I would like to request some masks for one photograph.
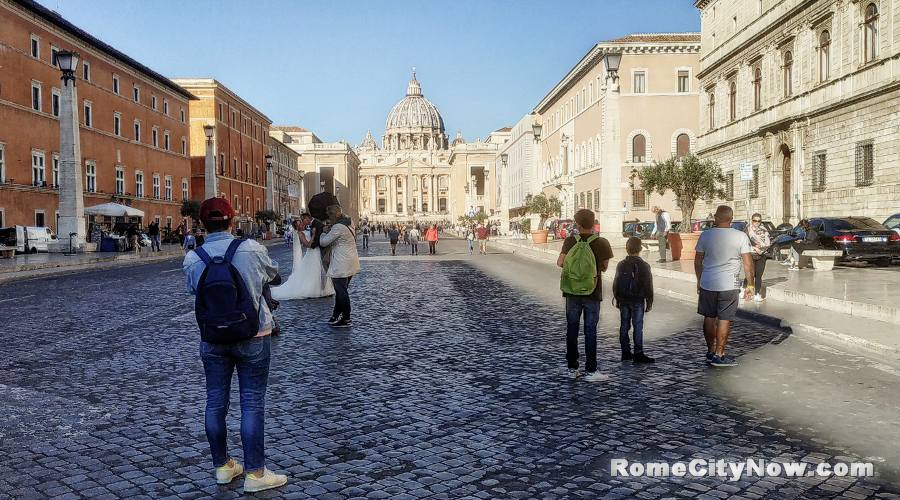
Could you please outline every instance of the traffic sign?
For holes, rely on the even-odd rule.
[[[740,181],[753,181],[753,165],[750,163],[740,163]]]
[[[469,214],[470,217],[474,217],[475,213],[474,211],[470,211]]]

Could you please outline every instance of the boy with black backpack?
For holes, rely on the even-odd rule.
[[[566,237],[556,264],[562,268],[560,287],[566,300],[566,316],[567,324],[566,343],[567,377],[572,378],[580,378],[578,340],[582,314],[584,318],[585,356],[584,380],[596,382],[608,380],[608,376],[597,372],[597,327],[599,320],[602,297],[602,287],[600,281],[600,273],[606,271],[609,260],[613,255],[608,240],[593,234],[594,213],[589,210],[579,210],[574,217],[579,234]]]
[[[652,309],[653,295],[652,273],[649,265],[639,257],[642,247],[641,240],[636,237],[630,237],[626,243],[626,249],[628,256],[618,264],[613,282],[614,304],[620,311],[620,343],[622,351],[621,361],[631,360],[635,363],[652,363],[656,360],[645,355],[643,351],[643,315]],[[633,324],[634,352],[632,355],[628,332]]]
[[[200,352],[206,377],[206,393],[205,426],[218,484],[227,484],[244,472],[244,467],[227,454],[226,421],[232,375],[236,368],[240,387],[241,411],[241,438],[247,472],[244,482],[244,492],[254,492],[279,487],[287,483],[286,475],[275,474],[265,468],[264,439],[264,408],[270,360],[270,342],[274,319],[264,295],[264,287],[278,277],[278,265],[268,257],[267,249],[254,240],[235,239],[231,232],[235,212],[225,198],[210,198],[201,203],[200,219],[209,234],[202,246],[188,252],[183,263],[187,292],[196,296],[195,313],[201,335]]]

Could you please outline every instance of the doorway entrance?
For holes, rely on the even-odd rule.
[[[792,163],[791,154],[789,150],[786,146],[782,146],[783,158],[782,172],[783,188],[783,193],[782,197],[783,205],[783,222],[788,222],[789,224],[792,214],[792,194],[791,181]]]

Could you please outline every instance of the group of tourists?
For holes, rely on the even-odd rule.
[[[415,224],[401,225],[393,224],[386,226],[385,235],[389,240],[391,247],[391,254],[396,256],[396,250],[397,246],[401,241],[405,244],[410,246],[410,255],[418,255],[418,244],[423,239],[429,244],[429,255],[436,255],[436,246],[439,239],[439,225],[434,223],[429,226],[421,224]],[[367,237],[364,236],[364,248],[368,248]]]

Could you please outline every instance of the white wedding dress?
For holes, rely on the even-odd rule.
[[[331,278],[327,277],[322,262],[320,248],[307,249],[300,241],[299,236],[296,235],[293,247],[293,268],[288,280],[278,287],[271,287],[271,294],[273,299],[280,300],[323,297],[334,295],[334,290]],[[302,232],[308,241],[311,237],[309,229]]]

